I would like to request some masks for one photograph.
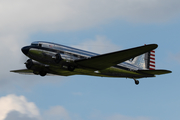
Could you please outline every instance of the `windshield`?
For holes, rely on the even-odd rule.
[[[33,46],[38,46],[39,42],[34,42],[30,44]]]

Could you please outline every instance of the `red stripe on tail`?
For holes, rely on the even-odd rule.
[[[151,61],[149,62],[155,64],[155,61]]]
[[[149,70],[155,70],[155,68],[149,68]]]
[[[155,67],[155,65],[150,64],[151,67]]]
[[[149,70],[155,70],[155,50],[151,50],[153,51],[150,51],[149,60],[150,58],[149,63]]]
[[[155,53],[154,49],[153,51],[150,52]]]
[[[150,54],[150,56],[154,56],[155,58],[155,54]]]
[[[151,60],[155,60],[155,58],[150,57]]]

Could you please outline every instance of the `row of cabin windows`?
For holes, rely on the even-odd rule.
[[[73,55],[75,57],[83,59],[83,58],[87,58],[86,57],[77,55],[75,54],[70,54]],[[30,44],[33,46],[37,46],[42,47],[42,44],[34,43]],[[65,52],[61,51],[60,52],[61,54],[65,54]]]
[[[30,45],[35,46],[43,47],[42,46],[42,44],[31,43],[33,44]]]

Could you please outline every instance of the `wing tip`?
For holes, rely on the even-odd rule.
[[[158,44],[148,44],[148,46],[150,46],[154,49],[156,49],[158,46]]]
[[[172,71],[168,70],[163,70],[167,72],[165,73],[172,73]]]

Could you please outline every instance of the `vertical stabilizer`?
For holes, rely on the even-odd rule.
[[[146,53],[142,55],[135,57],[132,61],[133,64],[143,69],[151,70],[155,70],[155,50],[153,50],[151,51]]]
[[[145,54],[141,54],[143,55],[138,56],[134,58],[133,57],[132,63],[136,66],[142,69],[146,69],[145,61],[144,57],[145,59]]]
[[[155,70],[155,51],[154,50],[150,52],[150,56],[149,67],[150,70]]]
[[[153,50],[145,54],[145,68],[151,70],[155,70],[155,50]]]

